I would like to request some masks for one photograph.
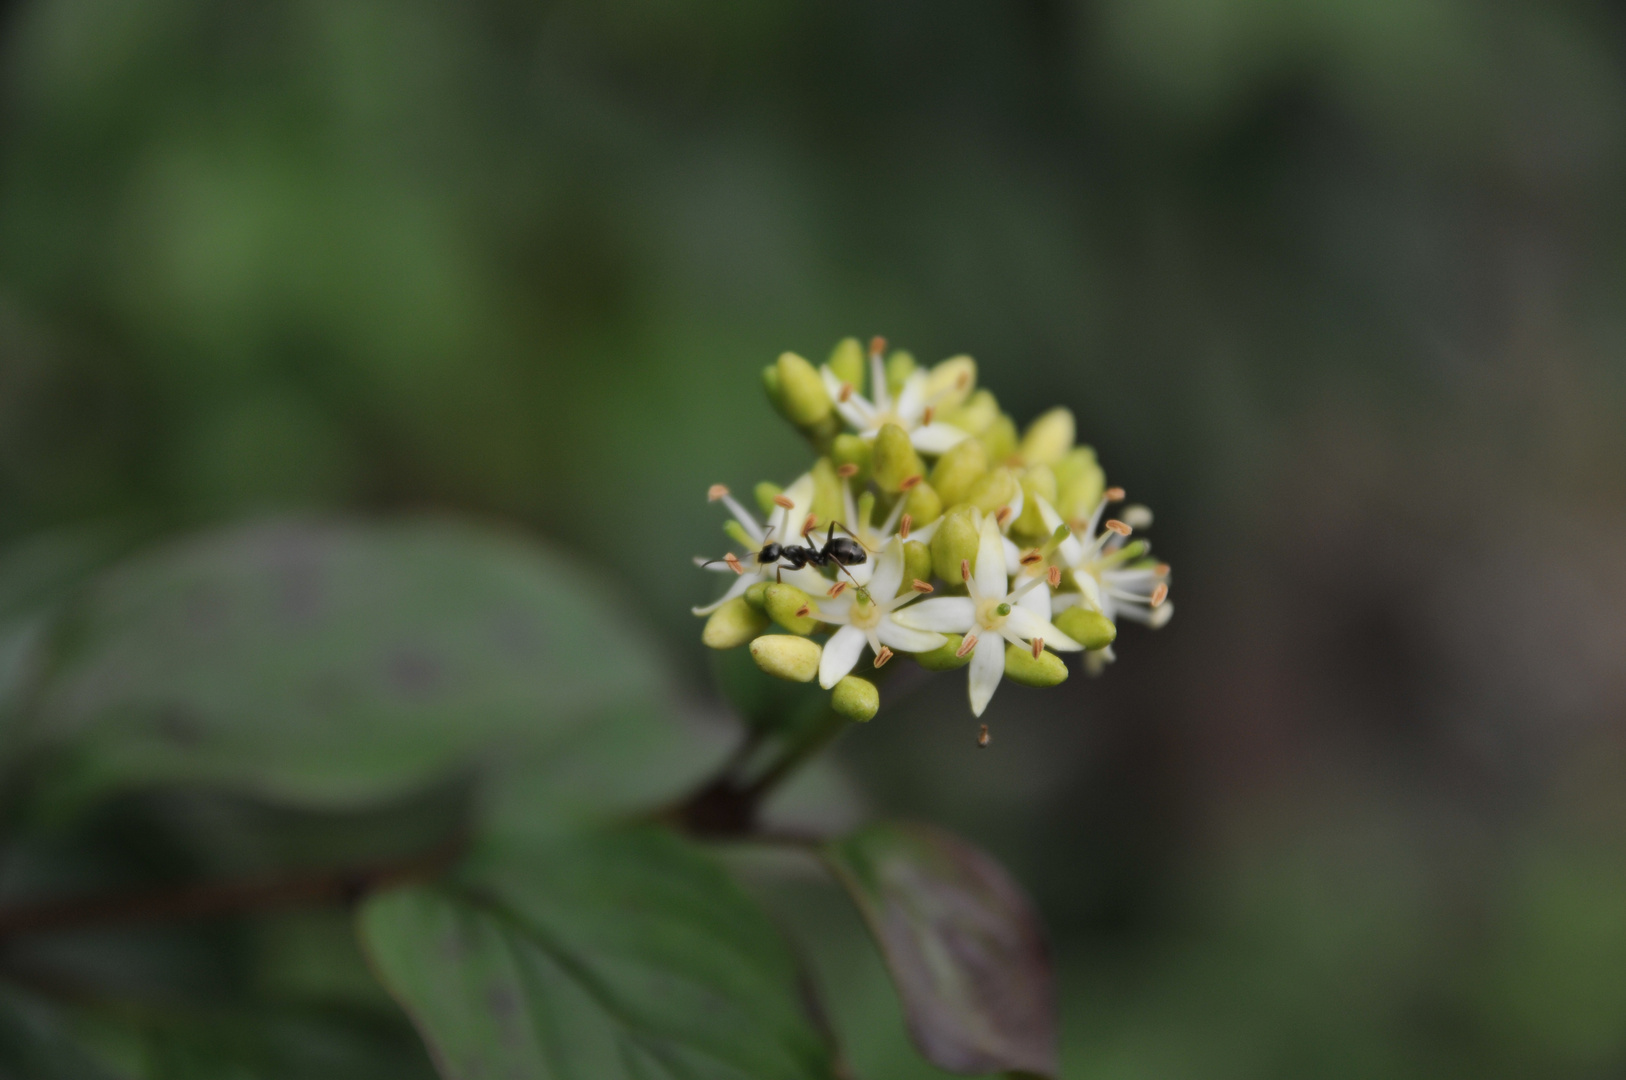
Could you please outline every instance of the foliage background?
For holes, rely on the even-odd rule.
[[[18,544],[161,535],[274,510],[448,511],[534,530],[612,574],[701,708],[713,693],[689,607],[711,587],[687,562],[718,542],[705,485],[788,478],[805,451],[763,402],[755,371],[782,348],[820,357],[840,335],[881,333],[927,360],[966,350],[1017,417],[1067,401],[1116,482],[1158,510],[1157,548],[1175,567],[1179,616],[1165,633],[1127,636],[1109,676],[1042,694],[1007,687],[990,709],[995,748],[976,754],[956,678],[844,740],[838,756],[869,807],[944,821],[998,854],[1038,898],[1062,961],[1069,1076],[1598,1076],[1626,1069],[1626,546],[1626,327],[1619,299],[1626,276],[1626,20],[1606,2],[1259,0],[746,3],[292,0],[20,0],[0,10],[0,534]],[[808,884],[796,904],[863,1075],[932,1076],[903,1043],[890,990],[840,900]]]

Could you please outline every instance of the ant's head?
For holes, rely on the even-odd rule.
[[[780,558],[782,549],[780,543],[768,542],[757,552],[757,560],[759,564],[771,564]]]
[[[827,546],[828,553],[838,563],[848,566],[863,564],[868,559],[864,548],[854,540],[844,537],[839,537],[830,541]]]

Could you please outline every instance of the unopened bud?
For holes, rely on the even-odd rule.
[[[964,439],[940,456],[930,472],[930,482],[946,506],[952,506],[964,502],[976,481],[987,472],[989,461],[986,448],[980,440]]]
[[[874,684],[857,676],[847,675],[837,682],[831,697],[831,706],[836,713],[854,722],[867,722],[875,716],[879,707],[879,692]]]
[[[970,396],[974,388],[977,374],[976,363],[970,356],[960,355],[940,362],[930,370],[926,386],[926,400],[934,406],[940,414],[957,407]]]
[[[938,419],[945,421],[975,436],[980,435],[988,429],[1001,414],[997,400],[989,390],[982,389],[976,391],[957,408],[939,411]]]
[[[782,494],[783,488],[766,480],[755,485],[754,496],[759,508],[764,515],[771,515],[776,505],[776,497]]]
[[[912,583],[918,581],[923,582],[932,576],[933,560],[930,548],[925,544],[918,541],[906,541],[903,546],[904,558],[904,582]],[[919,591],[910,584],[900,586],[900,591]],[[931,591],[928,584],[926,591]]]
[[[912,354],[904,350],[899,350],[892,353],[888,358],[885,365],[885,371],[889,392],[895,399],[910,376],[914,373],[918,366]]]
[[[872,454],[870,444],[858,435],[847,433],[835,435],[831,447],[831,458],[838,468],[838,474],[843,467],[851,467],[856,470],[852,475],[854,480],[861,486],[867,483],[870,477]]]
[[[1015,681],[1030,686],[1043,688],[1057,685],[1067,678],[1068,670],[1064,662],[1054,653],[1043,650],[1036,655],[1028,649],[1007,643],[1005,650],[1005,675]]]
[[[950,583],[961,582],[960,565],[975,558],[980,542],[980,535],[971,510],[962,506],[944,517],[932,538],[930,545],[933,567],[938,577]]]
[[[822,379],[810,363],[795,353],[786,352],[780,356],[775,366],[779,395],[778,403],[784,416],[799,427],[811,428],[825,420],[831,413],[832,405]]]
[[[888,493],[895,494],[901,491],[905,482],[910,478],[924,474],[924,467],[906,432],[897,424],[885,424],[879,430],[872,449],[872,469],[876,485]]]
[[[863,346],[858,339],[850,337],[839,341],[829,356],[828,365],[832,372],[841,382],[849,385],[859,392],[863,392],[865,371],[867,367]]]
[[[1099,650],[1111,644],[1116,638],[1116,625],[1102,613],[1076,605],[1058,613],[1051,620],[1056,627],[1089,650]]]
[[[931,484],[922,480],[909,489],[905,502],[905,514],[909,517],[911,528],[928,524],[942,515],[943,502]]]
[[[1015,501],[1020,488],[1015,475],[1011,470],[1001,467],[985,474],[974,483],[966,499],[966,503],[990,515]]]
[[[795,682],[810,682],[817,674],[822,652],[819,644],[803,637],[780,634],[770,634],[755,638],[749,645],[751,656],[761,670],[775,677]]]
[[[770,620],[763,612],[750,605],[744,597],[736,597],[724,604],[709,616],[702,633],[702,643],[710,648],[721,650],[731,649],[747,643],[767,629]]]
[[[1065,521],[1087,519],[1103,496],[1106,482],[1104,472],[1089,447],[1076,447],[1055,468],[1058,482],[1058,496],[1056,508]]]
[[[811,510],[817,524],[822,525],[842,519],[844,515],[844,483],[830,458],[820,457],[811,470],[814,488]]]
[[[766,608],[766,592],[769,582],[759,581],[748,587],[744,595],[746,602],[756,609],[765,612]]]
[[[923,668],[933,671],[944,671],[953,670],[963,667],[971,661],[971,650],[962,650],[963,638],[957,634],[946,634],[946,643],[928,652],[914,654],[915,661]]]
[[[979,437],[985,446],[991,463],[1006,463],[1017,456],[1018,443],[1016,427],[1013,420],[1007,414],[1000,414]]]
[[[1019,451],[1025,463],[1029,466],[1053,464],[1061,459],[1072,447],[1075,436],[1075,422],[1072,412],[1064,407],[1057,407],[1043,414],[1032,422],[1022,437]]]
[[[1011,526],[1011,534],[1015,538],[1037,544],[1042,542],[1049,537],[1051,530],[1046,527],[1039,503],[1039,498],[1054,506],[1057,493],[1054,475],[1048,466],[1038,465],[1028,469],[1021,478],[1020,485],[1024,493],[1023,512]]]
[[[781,583],[768,584],[764,594],[765,610],[772,620],[793,634],[807,634],[812,632],[817,623],[811,599],[807,593],[793,585]]]

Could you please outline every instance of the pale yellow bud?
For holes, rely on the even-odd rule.
[[[1015,681],[1030,686],[1043,688],[1057,685],[1067,678],[1068,670],[1065,664],[1055,653],[1043,649],[1036,658],[1030,649],[1007,644],[1005,654],[1005,675]]]
[[[701,642],[709,648],[721,650],[731,649],[745,644],[763,632],[769,625],[768,617],[764,613],[750,605],[744,597],[736,597],[720,607],[710,615],[703,630]]]
[[[795,682],[811,682],[817,673],[823,651],[819,644],[803,637],[779,634],[771,634],[756,638],[750,644],[750,653],[760,669],[775,677]]]
[[[1060,460],[1072,447],[1075,436],[1075,421],[1072,413],[1066,407],[1057,407],[1045,413],[1032,422],[1022,439],[1019,451],[1025,463],[1030,466],[1051,464]]]
[[[866,722],[875,716],[879,707],[879,694],[875,684],[856,676],[849,675],[842,678],[836,685],[832,693],[831,706],[837,714],[855,722]]]

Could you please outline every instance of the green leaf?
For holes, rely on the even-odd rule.
[[[502,859],[461,889],[410,886],[369,899],[360,916],[360,935],[382,980],[412,1016],[445,1075],[463,1080],[633,1080],[829,1080],[833,1068],[829,1049],[800,998],[798,966],[771,923],[711,859],[669,832],[652,828],[563,840]]]
[[[556,555],[518,539],[442,522],[339,524],[281,522],[237,528],[184,542],[126,563],[89,589],[42,703],[36,737],[76,745],[79,793],[135,782],[195,781],[252,790],[269,796],[335,805],[396,794],[470,762],[502,760],[653,697],[661,672],[642,638],[619,618],[611,591]]]
[[[921,1053],[934,1064],[956,1072],[973,1074],[1007,1070],[1054,1077],[1058,1070],[1056,999],[1052,968],[1037,913],[1018,886],[990,856],[942,830],[919,824],[881,823],[824,846],[824,859],[856,902],[879,945],[901,999],[910,1033]]]

